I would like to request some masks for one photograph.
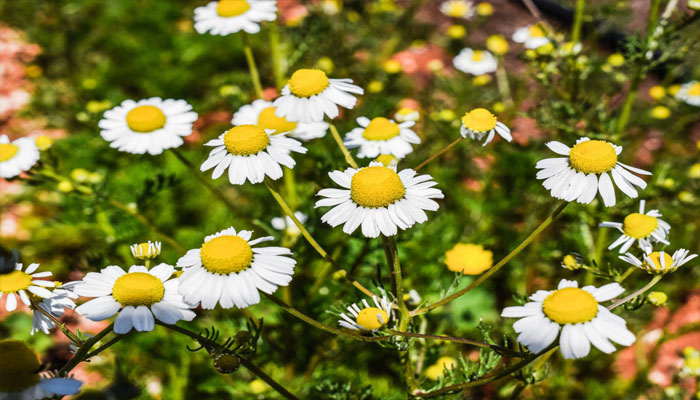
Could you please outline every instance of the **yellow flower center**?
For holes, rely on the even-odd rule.
[[[451,1],[446,8],[446,15],[457,18],[467,16],[470,8],[468,3],[464,1]]]
[[[265,149],[270,144],[269,137],[262,127],[254,125],[243,125],[234,127],[225,133],[224,138],[224,143],[227,149],[231,154],[245,156],[253,155]]]
[[[13,339],[0,340],[0,353],[4,361],[0,363],[0,393],[6,393],[19,392],[37,384],[40,379],[39,372],[41,365],[35,352],[22,341]]]
[[[587,174],[592,173],[598,174],[609,171],[617,164],[617,155],[613,146],[607,142],[599,140],[589,140],[576,145],[569,151],[569,158],[571,166],[576,170]]]
[[[135,257],[139,259],[150,259],[155,258],[160,255],[160,252],[155,244],[148,242],[137,244],[134,253]]]
[[[217,14],[221,17],[228,18],[237,16],[242,14],[249,10],[250,6],[246,0],[219,0],[217,7]]]
[[[450,250],[445,253],[445,262],[449,270],[456,272],[460,272],[466,275],[476,275],[491,268],[493,261],[493,252],[486,250],[480,245],[459,243]]]
[[[546,297],[542,304],[543,310],[549,319],[559,324],[573,324],[585,322],[592,320],[597,315],[598,309],[598,304],[593,295],[588,292],[578,288],[572,287],[568,287],[563,289],[554,291]]]
[[[658,227],[658,221],[656,217],[638,213],[632,213],[625,217],[623,224],[623,230],[626,235],[636,239],[641,239],[650,235]]]
[[[163,112],[157,107],[150,105],[144,105],[136,107],[127,113],[126,119],[128,127],[133,131],[143,133],[151,132],[162,128],[166,122],[166,118]]]
[[[268,107],[260,113],[258,118],[257,125],[264,129],[272,129],[276,131],[272,133],[274,134],[289,132],[295,130],[297,126],[297,122],[290,122],[285,119],[287,118],[281,118],[275,115],[275,107]]]
[[[485,108],[478,108],[466,113],[462,118],[463,125],[468,129],[478,132],[487,132],[496,127],[497,121],[497,117]]]
[[[567,254],[563,259],[562,263],[567,269],[571,270],[575,270],[581,267],[580,266],[578,259],[577,261],[577,257],[571,254]]]
[[[19,147],[13,144],[9,143],[0,143],[0,162],[4,162],[9,160],[14,157],[17,153],[19,149]]]
[[[251,265],[253,255],[251,247],[247,241],[237,236],[227,235],[215,238],[203,244],[201,248],[200,254],[203,266],[207,271],[224,275],[245,270]]]
[[[365,129],[362,136],[367,140],[376,141],[383,141],[388,140],[399,135],[400,131],[399,125],[383,117],[378,117],[372,119],[368,126]]]
[[[31,285],[32,279],[31,275],[27,274],[24,272],[18,270],[14,270],[8,274],[4,274],[0,275],[0,293],[13,293],[17,292],[21,290],[26,290]]]
[[[483,60],[483,51],[477,50],[475,50],[474,52],[473,50],[472,61],[479,62]]]
[[[385,207],[402,198],[405,193],[405,188],[398,174],[388,167],[377,166],[363,168],[353,176],[351,183],[351,196],[354,202],[359,205],[366,208],[374,208]]]
[[[673,257],[666,252],[663,253],[664,257],[664,266],[662,266],[661,261],[661,252],[653,252],[647,256],[651,261],[653,265],[649,265],[649,261],[645,260],[644,264],[646,267],[655,271],[663,272],[671,268],[673,261]]]
[[[329,86],[329,80],[324,71],[317,69],[301,69],[294,72],[289,82],[290,90],[293,94],[299,97],[310,97],[324,91]]]
[[[125,306],[150,306],[160,301],[164,295],[164,285],[160,279],[150,274],[143,272],[134,272],[123,275],[116,280],[113,287],[113,297],[119,303]]]
[[[394,164],[398,161],[398,158],[390,154],[383,154],[378,156],[375,160],[376,161],[381,163],[386,167],[387,167]]]
[[[690,87],[687,93],[692,96],[700,96],[700,82],[694,82]]]
[[[386,311],[375,307],[369,307],[361,310],[356,318],[357,324],[366,329],[371,330],[377,329],[379,328],[388,322],[388,315]],[[379,316],[381,316],[381,320],[380,322]]]
[[[545,34],[542,28],[538,25],[533,25],[529,27],[529,33],[531,37],[543,37],[546,35]]]

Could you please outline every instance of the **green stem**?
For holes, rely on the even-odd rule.
[[[413,169],[416,171],[420,170],[422,168],[451,149],[453,147],[462,141],[462,137],[459,137],[441,149],[419,164]]]
[[[59,371],[58,376],[67,376],[68,372],[69,372],[82,361],[86,360],[90,349],[98,342],[108,334],[113,331],[114,324],[110,324],[110,325],[101,331],[91,338],[85,341],[79,348],[73,358],[66,363]]]
[[[278,90],[282,89],[285,83],[284,78],[284,73],[281,61],[282,60],[279,42],[279,28],[276,22],[272,22],[270,25],[269,36],[273,72],[275,83]]]
[[[467,339],[449,336],[418,333],[400,331],[389,329],[385,331],[391,335],[425,339],[441,340],[464,344],[483,348],[492,349],[502,353],[508,353],[514,355],[521,355],[521,353],[517,353],[507,348],[483,342]]]
[[[663,278],[664,275],[660,274],[654,276],[646,285],[629,295],[609,306],[608,309],[611,310],[621,305],[626,303],[643,294],[650,289]]]
[[[497,85],[502,98],[506,105],[510,108],[513,106],[513,102],[507,75],[505,68],[503,56],[498,56],[498,65],[496,71],[496,75]]]
[[[85,359],[90,359],[90,358],[95,356],[113,345],[122,339],[135,333],[136,331],[132,329],[131,331],[130,331],[126,334],[118,334],[113,338],[102,346],[101,346],[95,350],[86,355]]]
[[[524,240],[504,258],[500,260],[497,264],[479,277],[466,287],[445,298],[427,306],[415,310],[411,313],[413,316],[422,314],[448,303],[460,297],[478,286],[494,274],[535,240],[559,215],[569,203],[564,201]]]
[[[80,346],[83,342],[68,328],[63,324],[52,314],[41,307],[33,301],[31,301],[32,306],[31,308],[35,311],[40,313],[48,318],[53,322],[55,326],[59,327],[63,334],[70,339],[73,344]]]
[[[255,92],[257,98],[261,99],[263,96],[262,88],[258,71],[254,58],[250,45],[248,36],[246,33],[242,33],[244,48],[245,57],[248,65],[251,79],[252,80]]]
[[[571,39],[574,45],[580,41],[582,22],[583,24],[583,17],[585,5],[585,0],[576,0],[576,4],[574,20],[572,31]]]
[[[330,131],[333,137],[344,156],[347,163],[353,168],[358,169],[358,165],[351,154],[347,148],[344,144],[342,139],[337,129],[332,122],[329,122]]]

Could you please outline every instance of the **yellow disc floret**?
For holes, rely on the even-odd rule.
[[[381,163],[386,167],[392,166],[397,164],[399,160],[398,158],[390,154],[383,154],[378,156],[375,160],[376,161]]]
[[[365,139],[375,141],[383,141],[388,140],[399,135],[400,131],[398,124],[384,117],[378,117],[372,119],[368,126],[365,129],[362,135]]]
[[[258,117],[257,125],[264,129],[270,129],[274,130],[273,134],[288,132],[295,130],[297,126],[297,122],[288,122],[285,117],[281,118],[275,115],[275,107],[268,107],[261,112]]]
[[[398,174],[390,168],[381,166],[373,166],[361,169],[352,177],[351,186],[351,196],[354,202],[359,205],[366,208],[373,208],[386,207],[402,198],[405,194],[405,188]]]
[[[466,275],[477,275],[491,268],[493,261],[493,252],[486,250],[480,245],[472,244],[458,243],[450,250],[445,253],[445,263],[450,271],[460,272]]]
[[[475,50],[472,54],[472,61],[477,62],[479,62],[483,60],[483,51],[479,50]]]
[[[462,123],[466,128],[476,132],[487,132],[496,127],[497,121],[497,117],[488,110],[483,108],[478,108],[466,113],[462,118]]]
[[[247,156],[256,154],[265,149],[270,143],[268,135],[262,127],[254,125],[242,125],[229,129],[224,135],[224,143],[229,153],[234,155]]]
[[[648,255],[643,264],[643,268],[650,272],[663,273],[670,272],[675,269],[673,266],[673,260],[672,256],[665,252],[653,252]],[[661,254],[663,253],[663,265],[661,260]]]
[[[249,10],[250,6],[246,0],[219,0],[216,9],[218,15],[225,18],[234,17],[242,14]]]
[[[542,305],[543,310],[549,319],[559,324],[573,324],[586,322],[592,320],[597,315],[598,309],[598,304],[593,295],[586,291],[575,287],[568,287],[553,292],[546,297]]]
[[[251,264],[253,257],[252,249],[248,242],[240,237],[231,235],[226,235],[217,237],[203,244],[200,251],[203,267],[210,272],[226,275],[235,272],[239,272],[248,268]]]
[[[626,235],[636,239],[641,239],[649,236],[653,232],[655,231],[658,225],[658,221],[656,217],[638,213],[633,213],[626,216],[623,222],[623,230]]]
[[[164,293],[164,285],[160,279],[148,273],[142,272],[133,272],[121,276],[114,283],[112,295],[117,302],[125,306],[150,306],[162,300]]]
[[[700,96],[700,82],[693,82],[695,83],[691,84],[687,92],[688,95],[693,96]]]
[[[127,113],[126,120],[128,127],[133,131],[141,133],[148,133],[162,128],[166,122],[166,117],[162,111],[157,107],[150,105],[145,105],[141,106],[138,106]]]
[[[291,93],[299,97],[310,97],[318,94],[324,91],[329,86],[329,80],[325,72],[319,69],[301,69],[294,72],[289,82],[289,85]]]
[[[530,26],[528,31],[531,37],[544,37],[545,33],[543,29],[537,24]]]
[[[356,318],[357,324],[364,328],[368,330],[373,330],[377,329],[381,327],[388,322],[388,315],[386,311],[375,307],[369,307],[361,310],[358,314]]]
[[[27,274],[24,272],[18,270],[14,270],[8,274],[0,274],[0,293],[13,293],[17,292],[21,290],[26,290],[31,285],[32,279],[31,275]]]
[[[13,144],[9,143],[0,143],[0,162],[4,162],[7,161],[12,158],[16,155],[19,149],[19,147]]]
[[[0,393],[9,393],[12,398],[11,392],[20,392],[38,383],[40,379],[38,372],[41,365],[36,353],[22,341],[13,339],[0,340],[0,353],[4,362],[0,362]]]
[[[569,158],[571,166],[578,172],[589,173],[594,173],[598,174],[610,171],[617,164],[617,155],[614,147],[609,142],[598,140],[588,140],[575,145],[569,152]]]

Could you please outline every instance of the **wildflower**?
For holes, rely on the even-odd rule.
[[[427,221],[427,216],[423,210],[437,211],[439,205],[431,199],[440,199],[444,197],[439,189],[433,188],[436,184],[429,175],[418,175],[413,169],[405,169],[397,173],[395,167],[386,167],[377,162],[371,162],[369,166],[358,169],[349,168],[344,171],[334,171],[329,173],[330,178],[344,189],[322,189],[317,195],[325,198],[316,202],[315,207],[334,207],[322,216],[321,220],[334,227],[343,224],[343,232],[350,234],[360,227],[364,236],[372,238],[378,237],[380,233],[387,236],[397,235],[397,228],[404,230],[409,228],[415,224]]]
[[[446,33],[450,38],[457,39],[464,37],[466,34],[466,29],[461,25],[452,25],[447,29]]]
[[[493,253],[489,250],[485,250],[482,245],[478,245],[469,243],[458,243],[451,249],[445,253],[445,263],[450,271],[459,272],[466,275],[477,275],[491,268],[493,264]]]
[[[153,259],[157,257],[161,254],[161,242],[153,242],[149,241],[143,243],[131,245],[130,249],[133,257],[137,259],[144,260],[148,260]]]
[[[369,83],[367,87],[369,92],[372,93],[378,93],[382,91],[383,91],[384,87],[383,83],[378,80],[374,80]]]
[[[513,141],[510,130],[506,125],[498,121],[496,116],[486,109],[482,108],[477,108],[468,112],[462,117],[461,122],[460,133],[464,138],[468,137],[474,140],[480,140],[487,137],[482,146],[485,146],[492,141],[496,133],[509,142]]]
[[[75,285],[72,281],[70,284],[64,285],[53,290],[51,297],[43,299],[36,305],[41,309],[57,318],[63,316],[65,308],[72,309],[76,308],[74,300],[80,297],[72,292],[71,287]],[[40,331],[48,335],[50,330],[55,327],[54,321],[39,311],[35,311],[33,314],[31,334]]]
[[[700,0],[688,0],[687,3],[688,8],[692,9],[693,10],[700,11]]]
[[[291,280],[296,262],[291,256],[291,251],[283,247],[252,247],[259,243],[274,240],[271,236],[250,240],[253,232],[244,230],[238,231],[231,227],[204,238],[201,248],[190,250],[177,261],[177,267],[183,270],[180,280],[179,292],[189,304],[200,304],[205,309],[213,309],[218,302],[223,308],[244,308],[260,302],[259,290],[269,294],[274,293],[278,286],[287,286]]]
[[[275,113],[276,110],[273,103],[265,100],[259,99],[250,104],[243,106],[235,113],[231,122],[234,126],[249,125],[256,125],[267,130],[273,130],[272,135],[290,132],[288,136],[303,141],[324,137],[326,134],[329,126],[327,122],[321,121],[304,123],[296,122],[289,122],[285,117],[278,117]]]
[[[413,151],[411,144],[417,144],[421,143],[421,139],[411,128],[416,123],[412,121],[397,123],[392,120],[382,117],[378,117],[371,119],[364,117],[360,117],[356,119],[359,126],[350,131],[345,135],[344,144],[349,148],[359,148],[357,155],[360,158],[374,158],[382,154],[390,154],[398,158],[402,158]]]
[[[241,31],[242,30],[253,35],[261,30],[259,23],[263,21],[274,21],[277,16],[277,10],[276,1],[272,0],[221,0],[210,2],[205,6],[196,8],[194,18],[195,22],[194,27],[197,32],[201,34],[207,33],[224,36]]]
[[[676,98],[690,105],[696,106],[700,107],[700,81],[692,81],[681,85],[678,91],[675,95]]]
[[[495,34],[497,35],[492,35],[487,38],[486,45],[487,49],[494,54],[499,55],[504,55],[508,50],[509,46],[507,40],[501,35]]]
[[[620,259],[646,271],[651,274],[664,274],[673,272],[686,263],[697,257],[697,254],[688,255],[690,250],[680,249],[675,251],[672,255],[664,251],[649,252],[643,255],[643,260],[640,260],[630,253],[628,252],[623,255],[619,256]]]
[[[414,121],[418,121],[420,117],[419,111],[411,108],[405,107],[401,107],[394,115],[394,119],[399,122]]]
[[[662,99],[666,95],[666,91],[663,86],[657,85],[655,85],[649,89],[649,94],[653,99],[658,100]]]
[[[294,222],[288,215],[283,217],[278,217],[272,218],[271,223],[272,227],[277,230],[282,231],[286,233],[291,236],[297,236],[301,233],[299,229]],[[293,214],[299,222],[303,224],[307,221],[308,216],[301,212],[297,211]]]
[[[266,175],[275,180],[281,178],[283,174],[280,164],[292,169],[296,163],[289,154],[295,152],[304,154],[307,150],[299,141],[290,138],[283,134],[272,135],[272,129],[265,129],[256,125],[242,125],[234,127],[223,133],[216,139],[211,140],[204,145],[214,147],[207,159],[200,167],[201,172],[214,168],[212,178],[217,179],[228,169],[228,177],[231,184],[238,185],[244,184],[247,180],[253,183],[259,183],[263,181]]]
[[[477,3],[476,11],[479,16],[484,16],[484,17],[492,15],[494,11],[494,9],[491,3],[486,2],[482,2],[478,4]]]
[[[325,115],[332,119],[338,116],[339,112],[338,105],[351,110],[358,100],[352,94],[362,95],[365,91],[358,86],[352,84],[352,79],[336,79],[328,78],[325,72],[319,69],[299,69],[293,73],[288,83],[282,90],[281,96],[275,100],[273,104],[276,108],[275,113],[278,117],[282,117],[291,122],[315,122],[322,121]]]
[[[655,119],[662,119],[660,120],[666,119],[670,117],[671,113],[670,109],[664,106],[660,105],[659,106],[655,106],[650,112],[651,117]]]
[[[470,48],[463,48],[460,52],[453,60],[454,67],[463,72],[477,76],[496,71],[498,63],[496,59],[489,51],[483,50],[474,50]]]
[[[29,138],[20,138],[11,142],[8,136],[4,134],[0,136],[0,176],[3,178],[11,178],[19,175],[21,172],[30,170],[36,164],[40,157],[38,148],[33,139]]]
[[[23,264],[17,263],[14,270],[8,273],[0,274],[0,301],[6,293],[5,307],[6,311],[10,312],[15,310],[17,306],[17,295],[26,306],[30,306],[31,302],[27,292],[42,298],[50,298],[53,294],[45,287],[55,287],[55,282],[46,280],[36,279],[49,277],[53,274],[49,271],[35,272],[39,267],[39,263],[32,263],[22,272]]]
[[[639,212],[630,214],[625,217],[622,223],[605,221],[598,226],[618,229],[622,234],[619,238],[612,243],[608,248],[608,251],[620,246],[619,253],[626,253],[633,244],[637,242],[642,250],[646,252],[652,251],[652,242],[670,244],[666,239],[666,237],[671,227],[668,223],[660,219],[662,215],[659,211],[655,209],[644,212],[645,202],[643,199],[640,203]]]
[[[527,49],[536,49],[550,43],[549,39],[547,38],[544,30],[540,24],[535,24],[519,28],[515,32],[512,37],[513,41],[523,44]]]
[[[57,184],[57,188],[60,192],[64,193],[68,193],[73,191],[74,190],[74,186],[73,185],[70,181],[66,180],[62,180]]]
[[[570,270],[575,270],[580,269],[583,265],[583,259],[578,254],[572,253],[573,254],[568,254],[563,258],[561,263],[561,267]]]
[[[47,150],[53,145],[54,141],[50,136],[42,135],[41,136],[37,136],[35,139],[35,143],[37,147],[40,151],[45,151]]]
[[[696,179],[700,179],[700,163],[695,163],[688,169],[688,173],[687,173],[690,178]]]
[[[474,13],[474,9],[473,5],[470,1],[462,0],[448,0],[440,4],[440,11],[444,14],[450,17],[456,18],[469,19]]]
[[[610,65],[614,67],[619,67],[623,65],[624,65],[625,59],[623,55],[619,53],[613,53],[608,57],[607,62]]]
[[[102,138],[110,142],[110,147],[133,154],[143,154],[147,152],[152,155],[160,154],[166,149],[178,147],[184,143],[182,138],[191,134],[193,123],[197,118],[197,114],[192,111],[192,107],[185,100],[163,99],[156,97],[137,101],[125,100],[119,105],[105,112],[103,118],[99,123]]]
[[[446,356],[444,357],[440,357],[436,362],[436,363],[426,368],[425,372],[427,377],[433,381],[437,381],[444,377],[444,375],[447,370],[451,370],[458,365],[458,361],[451,357]]]
[[[390,74],[395,74],[401,72],[402,68],[402,66],[399,62],[399,61],[392,59],[390,59],[385,62],[383,66],[384,71]]]
[[[668,297],[664,292],[654,291],[655,292],[650,292],[647,296],[647,300],[652,304],[656,306],[662,306],[666,304]]]
[[[598,288],[586,286],[580,290],[576,281],[561,280],[556,291],[539,290],[530,297],[531,301],[522,306],[506,307],[500,316],[510,318],[521,318],[512,326],[518,334],[517,341],[534,353],[539,353],[555,341],[561,329],[559,345],[565,359],[585,357],[589,353],[591,344],[605,353],[611,353],[616,350],[610,341],[626,346],[631,345],[636,339],[633,333],[626,329],[626,321],[598,303],[611,300],[625,291],[618,283],[611,283]]]
[[[544,180],[543,185],[555,198],[587,204],[595,199],[596,193],[600,192],[605,206],[610,207],[616,203],[614,186],[610,177],[610,173],[616,185],[629,197],[635,198],[639,195],[632,185],[645,189],[646,184],[642,179],[634,175],[630,171],[643,175],[651,175],[650,172],[629,166],[618,161],[622,148],[609,142],[600,140],[591,140],[584,136],[571,148],[560,142],[552,141],[546,144],[548,148],[556,153],[568,157],[549,158],[541,160],[536,164],[536,168],[542,170],[537,173],[537,179]]]
[[[373,296],[373,306],[368,303],[366,299],[363,299],[359,307],[356,302],[346,308],[350,316],[344,313],[340,314],[341,319],[338,321],[340,326],[349,329],[366,332],[373,332],[387,325],[390,321],[392,317],[392,302],[388,301],[385,297],[379,298]]]
[[[196,315],[185,302],[178,292],[179,278],[169,279],[175,273],[173,266],[162,263],[149,270],[144,266],[133,264],[126,273],[120,266],[113,265],[104,268],[99,272],[90,272],[84,276],[81,284],[77,284],[72,288],[75,294],[85,297],[95,298],[77,307],[75,311],[93,321],[102,321],[118,313],[114,323],[114,333],[125,334],[134,329],[141,332],[150,331],[154,329],[154,317],[167,324],[174,324],[180,320],[191,321]]]

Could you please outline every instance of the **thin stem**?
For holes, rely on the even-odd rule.
[[[444,147],[434,154],[430,156],[430,157],[419,164],[413,169],[416,171],[420,170],[422,168],[451,149],[453,147],[462,141],[462,137],[459,137]]]
[[[329,122],[330,131],[332,135],[339,147],[341,151],[344,155],[346,162],[352,167],[356,169],[359,168],[358,165],[351,154],[347,148],[344,144],[342,139],[337,129],[332,122]]]
[[[415,310],[410,314],[415,315],[422,314],[448,303],[460,297],[471,290],[477,287],[494,274],[529,245],[555,220],[569,203],[564,201],[524,240],[514,249],[494,266],[471,283],[466,287],[445,298],[427,306]]]
[[[407,337],[428,339],[441,340],[449,341],[483,348],[496,349],[499,351],[509,350],[504,348],[500,346],[496,346],[486,343],[473,340],[441,335],[427,334],[400,331],[388,329],[385,331],[396,336],[402,336]]]
[[[249,72],[252,80],[255,92],[257,98],[262,98],[262,87],[260,82],[260,78],[250,45],[248,35],[244,33],[242,33],[244,48],[245,57],[249,68]]]
[[[53,315],[51,313],[44,309],[38,304],[32,301],[32,309],[39,312],[48,318],[53,322],[55,326],[59,327],[63,334],[70,339],[72,343],[79,346],[83,343],[78,336],[74,333],[62,323]]]
[[[633,271],[637,269],[638,268],[634,266],[630,266],[630,267],[622,273],[617,281],[619,283],[623,282]]]
[[[576,0],[576,5],[575,12],[574,21],[572,29],[572,36],[571,34],[573,44],[577,44],[580,40],[582,23],[583,23],[583,17],[585,5],[585,0]]]
[[[95,350],[86,355],[85,359],[89,359],[97,355],[103,351],[110,347],[122,339],[133,334],[133,333],[137,331],[133,330],[130,331],[126,334],[118,334],[113,338],[109,341]]]
[[[612,310],[617,307],[632,300],[638,296],[644,293],[650,289],[663,278],[663,275],[655,275],[650,282],[649,282],[644,286],[631,294],[616,302],[607,308],[610,310]]]
[[[293,211],[285,201],[272,183],[269,178],[265,178],[265,183],[268,189],[283,211],[294,223],[300,231],[302,235],[308,242],[322,257],[333,265],[336,269],[345,271],[331,255],[326,252],[323,248],[312,236],[296,217]],[[374,296],[373,293],[358,282],[347,277],[345,273],[345,279],[358,289],[370,297]]]
[[[88,352],[93,346],[108,334],[113,331],[114,324],[110,324],[110,325],[101,331],[91,338],[85,341],[79,348],[73,358],[66,363],[59,371],[58,376],[65,376],[76,366],[81,362],[87,359]]]
[[[280,91],[285,84],[284,79],[284,73],[281,61],[282,60],[279,43],[279,28],[276,22],[271,22],[269,32],[270,49],[273,73],[276,87]]]
[[[503,56],[498,56],[498,65],[496,71],[496,75],[497,85],[502,98],[508,107],[511,108],[513,104],[509,83],[503,60],[504,60]]]

